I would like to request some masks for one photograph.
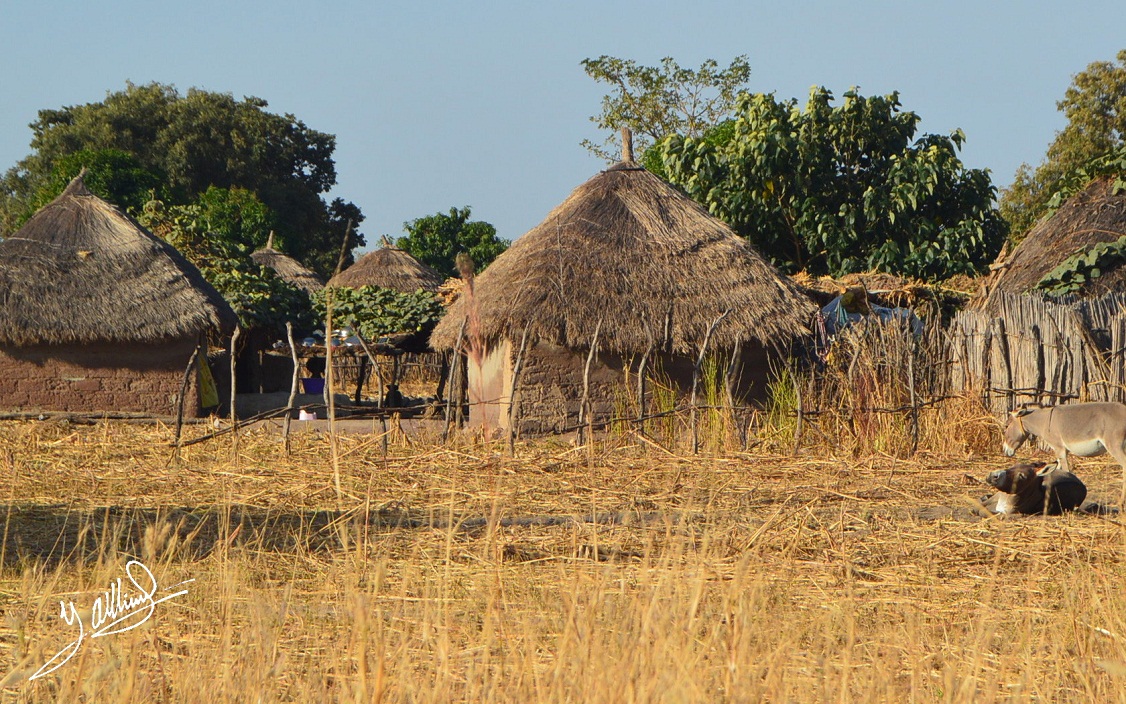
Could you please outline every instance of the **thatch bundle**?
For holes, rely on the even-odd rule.
[[[935,308],[945,312],[951,312],[964,306],[970,297],[973,286],[969,279],[933,284],[910,278],[882,272],[870,272],[846,274],[838,278],[827,276],[814,277],[806,272],[799,272],[791,277],[804,293],[820,306],[824,306],[849,289],[860,288],[866,293],[866,298],[873,304],[886,307],[901,307],[910,308],[921,314]]]
[[[324,282],[318,274],[305,267],[301,263],[273,248],[274,236],[271,231],[266,247],[255,251],[250,255],[253,261],[263,267],[268,267],[274,271],[278,277],[309,294],[313,294],[324,288]]]
[[[59,197],[38,211],[17,233],[0,242],[0,344],[16,345],[84,343],[101,341],[149,343],[194,336],[209,330],[231,330],[238,320],[225,300],[175,248],[159,239],[116,208],[88,191],[81,175],[73,180]]]
[[[714,320],[727,313],[714,331],[709,345],[730,348],[740,339],[776,345],[804,332],[815,308],[748,243],[690,199],[631,161],[623,161],[582,184],[539,225],[517,240],[476,279],[473,297],[479,317],[479,336],[489,343],[502,338],[519,339],[527,328],[530,341],[544,341],[572,348],[589,346],[601,320],[600,347],[624,354],[658,348],[683,354],[698,350]],[[470,295],[462,295],[433,333],[431,344],[437,348],[452,349],[469,310]]]
[[[1042,278],[1080,249],[1102,242],[1112,242],[1126,235],[1126,193],[1113,194],[1113,177],[1102,177],[1091,182],[1085,189],[1069,199],[1051,216],[1039,222],[1013,251],[994,265],[995,272],[987,285],[989,293],[983,305],[991,308],[1001,293],[1024,293],[1035,289]],[[1122,290],[1126,281],[1126,268],[1104,273],[1081,292],[1085,296],[1096,296],[1114,290]]]
[[[367,254],[349,268],[330,279],[327,286],[357,288],[365,286],[375,286],[391,289],[405,293],[412,293],[420,289],[435,293],[444,280],[443,274],[417,260],[407,252],[392,245],[385,238],[383,247]]]

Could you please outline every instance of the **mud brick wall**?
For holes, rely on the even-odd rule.
[[[519,381],[519,429],[522,436],[533,436],[558,433],[576,427],[583,390],[583,376],[586,360],[586,353],[546,344],[539,344],[527,350]],[[608,418],[615,413],[615,403],[626,391],[620,360],[615,357],[605,355],[592,363],[590,377],[590,396],[592,416],[595,420]]]
[[[583,387],[583,373],[586,361],[586,350],[577,351],[540,343],[528,350],[519,382],[519,430],[521,435],[534,436],[559,433],[577,426]],[[637,374],[640,358],[625,359],[616,355],[602,353],[592,362],[589,389],[592,417],[595,421],[635,414],[637,399]],[[742,349],[734,392],[741,402],[765,401],[771,354],[760,345],[749,343]],[[694,362],[685,355],[654,354],[647,364],[647,376],[655,375],[672,385],[682,397],[690,396]],[[653,386],[650,382],[648,393],[652,404]],[[624,371],[629,368],[628,382]]]
[[[167,416],[175,414],[185,367],[196,345],[196,339],[185,339],[154,345],[95,344],[63,346],[0,347],[0,411],[136,412]],[[198,374],[191,374],[185,406],[185,417],[199,416]]]

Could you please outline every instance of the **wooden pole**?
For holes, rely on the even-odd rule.
[[[648,359],[653,348],[651,344],[646,350],[641,359],[639,364],[638,375],[638,418],[639,428],[642,433],[646,432],[644,419],[647,415],[646,392],[646,370]]]
[[[367,371],[368,360],[366,356],[360,358],[360,363],[354,401],[357,406],[361,403],[363,386]]]
[[[285,416],[283,434],[285,449],[287,456],[290,452],[290,434],[291,424],[295,401],[298,390],[300,367],[294,340],[292,323],[287,321],[286,326],[287,338],[291,354],[291,358],[293,365],[293,371],[291,383],[291,390],[287,405],[287,412]]]
[[[915,381],[915,355],[916,347],[914,334],[908,329],[907,334],[911,336],[908,358],[908,370],[907,368],[909,395],[911,408],[912,440],[912,447],[911,454],[916,455],[918,448],[919,429],[918,424],[918,410]]]
[[[724,318],[731,312],[729,308],[713,321],[706,332],[699,354],[693,369],[693,373],[691,397],[691,417],[693,454],[697,454],[699,449],[697,395],[699,375],[706,353],[709,341],[714,331]]]
[[[797,417],[792,454],[796,455],[798,452],[804,427],[804,406],[800,380],[795,374],[793,380],[795,395],[795,409]]]
[[[178,457],[179,446],[180,442],[182,429],[186,395],[189,385],[191,372],[198,358],[201,347],[204,343],[201,341],[194,349],[185,369],[178,401],[178,405],[177,418],[175,428],[175,443],[177,447],[174,457]]]
[[[522,334],[520,346],[513,370],[512,387],[508,408],[508,417],[507,442],[509,456],[514,456],[514,444],[516,433],[516,424],[520,418],[517,409],[519,398],[519,387],[520,375],[524,363],[529,325],[526,325]]]
[[[590,349],[584,367],[582,396],[580,401],[578,429],[580,446],[586,444],[588,431],[584,424],[590,425],[592,420],[589,405],[590,381],[590,371],[593,359],[596,355],[599,342],[599,338],[602,319],[599,318],[593,335]],[[593,427],[589,428],[590,439],[593,440]]]
[[[237,349],[237,343],[241,333],[241,329],[237,324],[231,337],[230,354],[230,420],[233,434],[235,461],[237,465],[239,446],[239,435],[237,431],[237,410],[236,406],[237,384],[236,371]]]
[[[339,501],[343,496],[340,478],[339,463],[339,451],[335,427],[335,396],[333,362],[332,356],[333,342],[332,333],[333,291],[330,287],[326,292],[325,298],[326,306],[325,336],[326,352],[326,387],[330,443],[332,458],[333,478],[334,486]],[[348,249],[347,245],[352,224],[349,219],[344,235],[334,275],[339,274]]]
[[[454,417],[453,407],[455,400],[455,387],[460,386],[460,370],[463,355],[461,347],[468,321],[466,317],[461,324],[453,350],[446,386],[447,399],[445,407],[445,429],[443,435],[443,442],[448,440],[451,424]]]
[[[725,380],[725,384],[727,407],[728,423],[739,425],[736,412],[735,393],[735,388],[738,371],[741,363],[741,352],[742,338],[737,338],[728,367]]]

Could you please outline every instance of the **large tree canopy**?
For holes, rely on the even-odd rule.
[[[327,203],[322,196],[335,184],[334,136],[313,130],[293,116],[268,113],[266,101],[251,97],[236,100],[232,95],[192,89],[183,95],[171,86],[154,83],[140,86],[131,84],[100,102],[40,111],[32,126],[32,153],[0,178],[0,236],[11,234],[49,194],[85,166],[101,175],[90,184],[93,191],[132,212],[153,193],[177,206],[195,203],[210,188],[242,188],[254,194],[272,213],[281,248],[323,274],[332,272],[348,220],[358,225],[363,216],[355,205],[336,199]],[[365,244],[363,238],[354,229],[349,248]]]
[[[1041,164],[1034,169],[1023,163],[1015,175],[1013,184],[1001,194],[1001,212],[1009,222],[1015,237],[1022,237],[1050,208],[1049,204],[1054,194],[1062,188],[1072,172],[1085,167],[1093,160],[1123,148],[1126,143],[1126,48],[1117,54],[1117,64],[1103,61],[1092,63],[1076,76],[1056,107],[1067,116],[1068,123],[1056,136]]]
[[[642,152],[650,145],[671,134],[695,137],[729,117],[738,93],[746,83],[750,74],[750,67],[746,56],[736,57],[726,69],[720,69],[716,60],[708,59],[696,70],[684,68],[668,56],[656,67],[638,65],[636,62],[603,55],[597,59],[585,59],[582,64],[586,73],[594,80],[605,83],[614,89],[611,93],[603,97],[601,114],[589,118],[600,128],[611,132],[610,137],[600,145],[585,139],[582,144],[593,153],[612,162],[617,161],[621,150],[617,134],[621,127],[628,127],[634,135],[638,152]]]
[[[735,119],[701,138],[673,136],[659,144],[666,177],[744,236],[784,270],[836,275],[873,269],[934,280],[981,270],[997,255],[1006,234],[1004,222],[992,206],[995,191],[985,170],[966,169],[956,155],[965,136],[959,131],[947,137],[928,135],[915,139],[918,115],[900,110],[898,94],[865,98],[852,89],[838,106],[827,89],[814,88],[803,111],[794,100],[779,101],[767,94],[743,94],[739,99]]]
[[[458,275],[455,259],[459,253],[467,253],[473,260],[479,273],[508,248],[509,242],[497,237],[495,226],[486,222],[469,220],[471,212],[469,206],[459,209],[451,207],[449,214],[439,213],[404,223],[404,228],[408,235],[397,240],[397,246],[422,262],[448,277]]]

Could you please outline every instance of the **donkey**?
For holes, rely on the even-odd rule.
[[[1055,452],[1061,468],[1065,471],[1070,471],[1067,458],[1069,453],[1083,457],[1097,456],[1107,451],[1122,467],[1126,476],[1126,404],[1109,402],[1079,403],[1047,408],[1024,408],[1013,411],[1003,434],[1003,450],[1010,458],[1031,435],[1050,445]]]
[[[1000,491],[987,503],[995,513],[1006,514],[1010,513],[1059,515],[1068,510],[1078,510],[1086,497],[1087,491],[1085,486],[1076,476],[1054,464],[1050,465],[1042,462],[1019,463],[1005,470],[996,470],[987,476],[986,483]]]

